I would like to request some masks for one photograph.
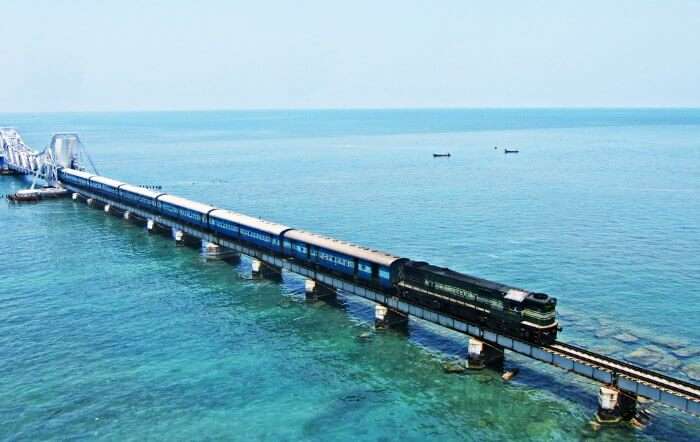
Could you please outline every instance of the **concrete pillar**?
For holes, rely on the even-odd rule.
[[[123,217],[125,220],[129,220],[131,215],[131,213],[127,210],[128,211],[124,211],[123,216]]]
[[[155,221],[152,219],[148,219],[146,223],[146,226],[147,230],[149,233],[154,232],[155,226]]]
[[[224,252],[224,248],[217,244],[203,240],[201,242],[201,251],[203,255],[210,258],[214,258],[220,256]]]
[[[201,253],[205,258],[210,259],[220,259],[233,262],[237,262],[240,261],[240,254],[232,250],[219,245],[215,243],[204,240],[201,240]]]
[[[387,329],[391,328],[406,329],[408,322],[408,318],[405,314],[388,308],[388,307],[381,305],[375,305],[375,329]]]
[[[93,204],[94,200],[93,198],[89,198],[86,200],[86,204],[89,206],[91,206]]]
[[[502,368],[504,360],[504,349],[493,344],[489,344],[470,336],[468,347],[467,368],[479,370],[487,367]]]
[[[305,279],[305,289],[306,299],[310,301],[315,301],[324,298],[331,298],[335,297],[337,293],[335,289],[312,279]]]
[[[177,246],[184,245],[185,241],[185,235],[183,231],[173,228],[171,230],[172,237],[175,241]]]
[[[77,193],[72,193],[71,197],[74,201],[78,200],[79,194]]]
[[[105,213],[109,213],[110,211],[111,205],[109,204],[105,204],[103,208],[103,209]]]
[[[254,258],[251,261],[251,267],[252,273],[254,276],[260,274],[262,271],[262,262]]]
[[[282,269],[264,262],[256,258],[252,258],[251,263],[252,276],[255,278],[281,279],[281,275]]]
[[[628,421],[635,418],[637,409],[637,398],[635,394],[623,391],[611,386],[604,385],[599,389],[598,400],[599,405],[596,417],[597,421],[601,423],[617,423],[623,421]]]

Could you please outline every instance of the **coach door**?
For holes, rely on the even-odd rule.
[[[379,283],[379,265],[375,263],[372,263],[371,266],[372,281],[376,283]]]

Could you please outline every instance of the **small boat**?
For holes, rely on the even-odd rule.
[[[447,152],[449,153],[433,153],[433,157],[435,158],[440,157],[451,157],[451,153]]]
[[[506,148],[504,151],[505,154],[515,154],[519,153],[519,150],[510,150]]]
[[[7,195],[8,199],[14,202],[38,201],[42,199],[56,198],[68,196],[69,192],[65,189],[52,187],[42,187],[44,188],[26,189],[17,191],[14,195]]]

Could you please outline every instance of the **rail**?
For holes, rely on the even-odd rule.
[[[556,343],[548,346],[549,349],[559,353],[566,357],[574,358],[592,365],[608,370],[613,373],[623,375],[635,380],[641,381],[654,387],[685,396],[689,399],[700,402],[700,386],[687,382],[644,368],[584,349],[573,345],[557,341]]]

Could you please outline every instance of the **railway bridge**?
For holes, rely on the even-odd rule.
[[[106,212],[143,223],[149,231],[159,230],[170,234],[177,243],[192,241],[201,242],[203,250],[211,254],[238,257],[241,253],[251,258],[253,273],[263,277],[279,277],[283,270],[305,277],[307,297],[315,299],[334,295],[338,292],[359,296],[375,303],[375,322],[378,327],[395,327],[404,325],[409,317],[417,318],[466,335],[469,339],[468,358],[464,364],[471,368],[502,363],[506,351],[514,352],[600,383],[598,417],[601,422],[633,419],[635,415],[637,398],[642,397],[663,403],[687,413],[700,416],[700,386],[639,366],[560,341],[544,345],[536,344],[499,333],[483,324],[471,323],[407,301],[390,293],[359,283],[356,279],[321,270],[248,243],[230,239],[208,229],[193,226],[145,209],[122,199],[112,198],[60,180],[57,172],[58,168],[80,168],[81,161],[87,156],[76,134],[55,134],[51,143],[41,154],[27,147],[15,129],[1,129],[0,136],[2,145],[0,166],[5,170],[42,179],[50,185],[67,189],[75,200],[83,201]]]

